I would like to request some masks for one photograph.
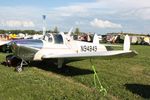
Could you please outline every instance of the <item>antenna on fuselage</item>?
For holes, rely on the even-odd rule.
[[[46,32],[46,15],[41,16],[43,17],[43,36],[45,36]]]

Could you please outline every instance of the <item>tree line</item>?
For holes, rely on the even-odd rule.
[[[37,34],[41,34],[42,32],[42,31],[28,30],[0,30],[0,34],[17,34],[21,33],[26,34],[26,33],[32,35]]]
[[[19,34],[20,33],[32,35],[37,34],[42,34],[43,32],[42,31],[30,30],[0,30],[0,34]],[[52,30],[47,30],[48,33],[59,33],[60,32],[58,28],[56,27]],[[78,28],[77,27],[73,33],[76,35],[80,35],[80,29]],[[67,33],[66,31],[65,33]]]

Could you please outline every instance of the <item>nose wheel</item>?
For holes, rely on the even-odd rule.
[[[25,65],[29,65],[28,64],[25,60],[17,58],[17,57],[12,55],[8,55],[7,57],[6,55],[6,64],[8,67],[12,67],[11,66],[15,67],[15,71],[20,72],[23,70],[23,66]]]
[[[58,65],[57,66],[59,69],[63,67],[64,59],[58,59],[57,63]]]
[[[7,56],[6,57],[6,66],[11,67],[12,65],[12,63],[13,55],[9,55]]]
[[[19,72],[23,72],[21,71],[23,70],[21,66],[17,66],[15,69],[15,71]]]
[[[15,69],[15,71],[20,72],[22,72],[23,68],[24,65],[28,65],[28,64],[25,60],[21,59],[21,63],[19,64],[18,65]]]

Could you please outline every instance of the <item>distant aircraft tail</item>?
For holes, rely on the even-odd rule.
[[[65,36],[65,38],[68,40],[66,41],[70,41],[71,40],[71,36],[73,28],[73,26],[69,31]]]
[[[72,40],[71,39],[71,35],[73,28],[73,26],[68,32],[67,34],[63,34],[65,33],[63,32],[58,33],[61,34],[63,37],[65,42],[68,43],[68,41]]]
[[[73,26],[69,31],[67,35],[70,36],[71,36],[71,35],[73,28]]]
[[[130,49],[130,37],[127,35],[126,34],[124,41],[123,50],[125,51],[129,51]]]

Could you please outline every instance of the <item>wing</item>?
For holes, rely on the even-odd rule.
[[[12,41],[1,41],[0,39],[0,46],[7,44]]]
[[[88,53],[84,53],[70,54],[50,54],[44,55],[43,54],[42,59],[46,59],[59,58],[86,58],[101,57],[121,57],[119,56],[124,57],[128,57],[132,56],[137,55],[137,52],[135,51],[125,51],[119,50],[121,51],[106,51],[98,52],[90,53],[86,52]]]

